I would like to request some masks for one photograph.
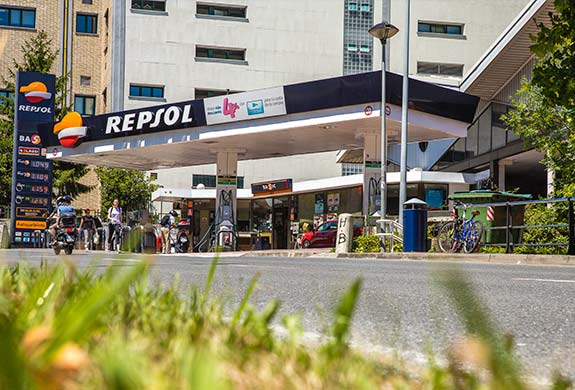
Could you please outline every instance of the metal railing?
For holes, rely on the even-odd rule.
[[[502,226],[485,226],[484,234],[482,238],[482,246],[489,247],[505,247],[505,253],[512,253],[514,247],[567,247],[567,255],[575,255],[575,217],[574,206],[575,198],[570,197],[568,198],[557,198],[537,200],[502,202],[465,204],[453,206],[457,209],[486,208],[486,207],[501,208],[505,208],[505,224]],[[551,205],[561,203],[568,203],[567,218],[567,223],[556,223],[529,225],[524,223],[513,225],[513,207],[542,204]],[[523,231],[531,229],[550,229],[553,228],[568,228],[568,241],[556,243],[551,242],[545,243],[522,243],[521,236]],[[489,231],[500,231],[505,230],[505,242],[499,243],[483,243]],[[516,242],[514,242],[513,231],[518,231]]]
[[[380,226],[382,231],[381,233],[376,233],[375,236],[380,237],[384,245],[385,250],[389,249],[390,252],[394,252],[395,243],[397,242],[403,244],[403,225],[399,224],[396,220],[390,219],[380,219],[376,221]]]

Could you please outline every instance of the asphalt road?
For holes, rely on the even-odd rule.
[[[439,287],[437,271],[458,268],[468,275],[479,297],[488,308],[501,329],[514,335],[518,352],[529,372],[537,378],[547,378],[555,368],[575,379],[575,267],[442,262],[366,259],[342,259],[315,257],[299,258],[275,257],[232,257],[227,254],[220,259],[213,288],[226,299],[231,309],[240,301],[251,278],[259,273],[259,283],[251,301],[260,308],[275,297],[282,301],[280,314],[300,313],[305,330],[310,335],[321,335],[329,322],[332,311],[338,299],[355,278],[362,277],[364,282],[352,330],[354,345],[365,350],[387,352],[395,348],[408,358],[423,359],[424,353],[430,346],[440,357],[446,346],[462,333],[463,327],[443,289]],[[211,256],[156,255],[153,270],[154,279],[169,285],[175,274],[179,274],[182,292],[191,284],[203,285],[211,262]],[[0,261],[26,260],[36,264],[43,258],[51,262],[59,259],[46,250],[29,250],[25,251],[0,251]],[[111,263],[118,258],[108,253],[88,256],[80,251],[70,257],[81,267],[96,259],[103,264]],[[140,255],[120,255],[122,264],[128,266],[142,259]]]

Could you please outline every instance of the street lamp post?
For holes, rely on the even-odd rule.
[[[399,30],[393,25],[386,22],[382,22],[375,25],[367,31],[375,38],[379,39],[382,45],[382,64],[381,68],[382,72],[382,82],[381,117],[381,166],[380,189],[380,214],[382,219],[386,219],[387,209],[387,143],[386,120],[386,83],[385,60],[385,53],[387,40],[397,34]]]

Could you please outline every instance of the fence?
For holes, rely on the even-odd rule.
[[[505,247],[505,253],[512,253],[514,247],[567,247],[567,255],[575,255],[575,217],[574,206],[575,198],[554,198],[552,199],[489,203],[465,204],[455,206],[456,209],[466,209],[492,207],[505,208],[505,226],[486,226],[482,240],[484,242],[488,231],[499,231],[504,230],[505,238],[505,242],[501,243],[484,243],[483,246],[488,247]],[[556,221],[556,223],[538,224],[535,225],[522,223],[515,225],[513,222],[513,207],[521,206],[524,207],[531,205],[544,204],[548,206],[567,203],[567,222]],[[526,243],[521,242],[522,232],[531,229],[561,229],[565,227],[568,231],[568,242]],[[519,234],[512,234],[515,232]]]

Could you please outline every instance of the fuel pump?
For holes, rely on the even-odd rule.
[[[233,196],[232,190],[221,189],[220,193],[216,216],[216,224],[215,228],[216,234],[216,245],[224,251],[232,251],[236,249],[236,235],[234,221],[235,221],[234,217]]]

